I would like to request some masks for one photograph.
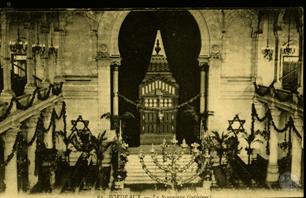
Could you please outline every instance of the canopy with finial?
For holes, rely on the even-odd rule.
[[[164,52],[164,47],[162,39],[160,30],[157,30],[156,38],[155,39],[154,46],[155,46],[153,51],[152,54],[152,55],[156,55],[165,56],[166,58],[165,50]]]
[[[157,32],[154,44],[154,48],[152,52],[152,56],[150,62],[150,64],[148,68],[148,72],[168,72],[170,71],[163,43],[160,30],[157,30]]]

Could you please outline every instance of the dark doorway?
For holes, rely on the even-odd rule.
[[[151,58],[154,42],[157,30],[160,29],[162,36],[166,54],[173,75],[180,87],[179,100],[179,104],[186,101],[199,93],[200,72],[197,59],[201,48],[201,40],[198,26],[192,15],[187,11],[136,11],[128,14],[121,27],[119,35],[119,48],[122,61],[122,65],[119,69],[119,93],[134,101],[137,101],[139,93],[138,87],[144,77]],[[119,101],[119,115],[127,111],[131,112],[135,115],[136,119],[127,123],[124,133],[126,134],[128,144],[131,146],[139,146],[139,113],[136,107],[121,99]],[[188,142],[192,142],[198,134],[198,130],[195,126],[192,119],[184,116],[183,110],[180,109],[177,124],[177,136],[180,141],[184,137]],[[190,105],[194,106],[197,112],[199,108],[199,100],[197,100]]]

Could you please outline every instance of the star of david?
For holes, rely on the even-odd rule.
[[[88,127],[89,121],[90,120],[83,120],[82,116],[80,114],[76,120],[71,120],[72,125],[72,129],[70,130],[75,131],[90,131]],[[81,128],[81,126],[79,125],[83,124],[83,128]]]
[[[243,125],[245,122],[245,120],[241,120],[237,114],[236,114],[234,118],[232,120],[228,120],[229,124],[228,128],[226,129],[233,132],[236,134],[240,132],[244,132],[245,130],[243,126]],[[236,125],[238,124],[239,126]]]

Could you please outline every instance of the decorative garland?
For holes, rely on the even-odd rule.
[[[268,107],[268,109],[265,114],[262,118],[259,117],[255,107],[255,106],[254,102],[252,105],[251,120],[252,118],[251,125],[251,133],[255,133],[254,130],[255,117],[259,122],[264,122],[265,120],[265,131],[262,132],[258,131],[257,130],[257,134],[261,134],[266,140],[267,141],[266,150],[267,155],[271,154],[270,153],[269,149],[270,135],[270,126],[272,125],[275,131],[277,131],[279,133],[283,133],[287,131],[289,135],[288,142],[286,142],[286,132],[285,135],[285,139],[286,145],[282,145],[281,148],[288,148],[288,156],[291,150],[291,132],[293,128],[293,130],[299,138],[302,138],[300,134],[298,132],[294,124],[294,121],[292,117],[290,116],[288,121],[285,125],[284,128],[277,128],[273,119],[271,111]]]
[[[36,88],[33,93],[31,99],[29,103],[25,105],[23,105],[19,102],[17,98],[13,98],[16,103],[16,105],[17,109],[24,110],[25,110],[32,106],[33,102],[34,102],[35,96],[38,91],[38,88]]]
[[[148,111],[160,111],[167,112],[176,111],[181,108],[195,101],[200,95],[201,94],[198,94],[185,102],[182,103],[174,107],[168,108],[161,108],[163,109],[156,107],[146,107],[142,105],[139,103],[135,102],[130,99],[129,99],[123,95],[122,95],[118,93],[118,96],[124,100],[128,103],[129,103],[140,109]]]
[[[9,105],[7,109],[6,108],[6,112],[2,115],[0,117],[0,122],[4,120],[4,118],[5,120],[8,115],[9,115],[13,105],[14,100],[11,100]]]
[[[261,85],[257,85],[256,82],[253,83],[255,88],[255,91],[258,95],[263,96],[267,95],[271,95],[275,96],[275,98],[282,102],[292,101],[293,99],[293,93],[295,92],[285,93],[288,95],[284,96],[281,96],[280,92],[282,92],[282,90],[279,90],[274,87],[274,85],[276,81],[275,80],[267,87]],[[300,95],[298,95],[298,104],[302,106],[303,106],[303,101],[302,103],[303,97]],[[259,88],[262,87],[266,89],[263,91]]]
[[[41,94],[39,89],[37,92],[38,94],[38,99],[42,101],[43,101],[49,98],[52,87],[53,87],[51,83],[48,88],[48,90],[46,94],[44,95]]]
[[[32,94],[32,96],[30,100],[27,104],[24,105],[21,103],[19,101],[16,97],[12,97],[12,98],[9,105],[4,114],[0,116],[0,122],[7,118],[10,113],[13,106],[14,101],[16,104],[17,109],[21,110],[25,110],[32,106],[36,95],[37,93],[38,99],[42,101],[47,99],[49,97],[52,89],[52,94],[57,96],[62,92],[62,88],[63,82],[58,83],[54,84],[50,84],[48,90],[46,94],[44,95],[43,96],[40,92],[40,89],[42,88],[36,87]]]
[[[16,149],[17,151],[17,147],[19,143],[19,141],[20,141],[22,137],[21,136],[21,132],[18,132],[16,136],[15,141],[13,145],[12,151],[11,152],[8,156],[6,160],[1,164],[0,163],[0,167],[6,166],[12,159],[14,157],[15,153]]]
[[[64,131],[66,131],[66,105],[64,101],[62,104],[62,108],[59,116],[57,114],[54,107],[49,124],[50,125],[46,128],[44,127],[42,115],[41,113],[40,116],[38,119],[36,126],[35,132],[33,136],[29,142],[27,142],[27,146],[31,146],[39,134],[39,131],[48,132],[51,128],[53,125],[52,135],[53,145],[56,145],[54,144],[55,142],[55,120],[59,120],[59,119],[63,118],[64,126]],[[18,144],[22,137],[21,132],[18,132],[16,136],[12,151],[11,152],[8,156],[4,163],[1,164],[0,167],[5,166],[9,163],[14,156]]]
[[[38,126],[37,128],[38,122],[37,120],[37,122],[35,132],[33,136],[29,142],[27,142],[27,146],[31,146],[35,140],[38,132]]]
[[[265,87],[261,85],[257,85],[256,82],[253,83],[255,88],[255,91],[258,95],[263,96],[264,96],[271,93],[271,89],[274,90],[273,87],[274,89],[274,83],[276,82],[275,80],[267,87]],[[263,92],[261,92],[259,86],[260,88],[260,86],[265,88],[267,89]]]

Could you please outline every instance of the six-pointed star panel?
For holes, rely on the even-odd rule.
[[[245,122],[245,120],[241,120],[238,115],[237,113],[234,118],[232,120],[228,120],[229,124],[228,128],[226,129],[233,132],[236,134],[240,132],[244,132],[245,130],[243,126],[243,125]]]

